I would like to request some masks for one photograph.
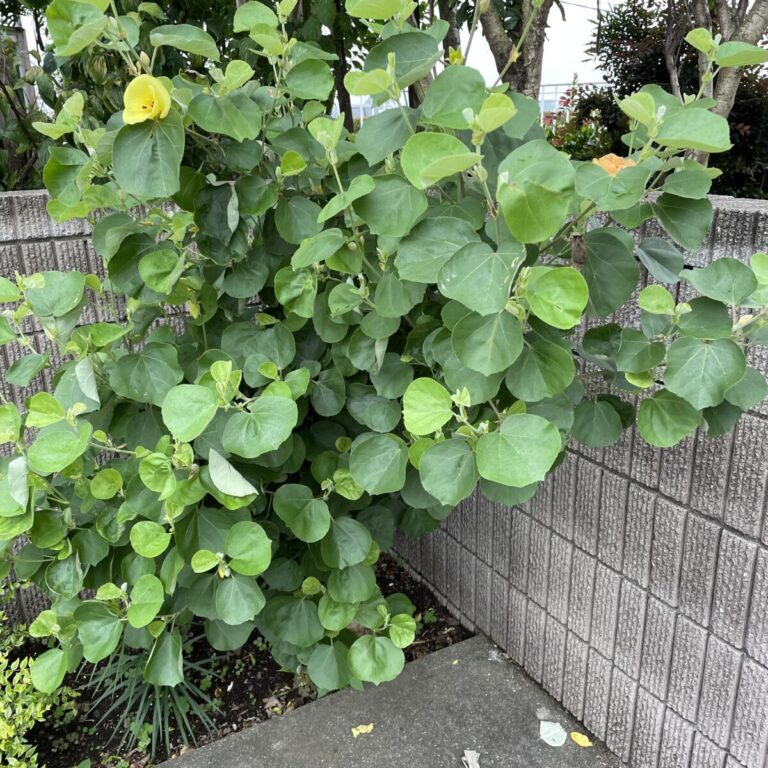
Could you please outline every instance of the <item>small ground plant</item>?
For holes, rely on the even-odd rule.
[[[23,388],[54,359],[33,349],[26,333],[32,315],[66,356],[55,369],[53,390],[30,396],[23,413],[10,403],[0,407],[0,436],[12,449],[0,466],[0,545],[18,575],[41,586],[53,603],[32,625],[32,634],[58,641],[31,668],[38,688],[52,692],[83,659],[96,664],[118,652],[144,655],[143,680],[169,690],[184,683],[184,637],[194,621],[203,622],[209,643],[218,651],[240,647],[257,628],[282,666],[305,670],[321,692],[397,677],[416,629],[412,604],[378,589],[373,566],[398,527],[413,536],[431,530],[475,490],[507,506],[526,501],[562,458],[568,438],[596,447],[609,446],[632,424],[652,446],[670,447],[703,426],[710,435],[722,434],[767,394],[765,380],[746,360],[751,346],[768,343],[768,254],[689,269],[682,251],[696,251],[709,230],[713,210],[706,196],[715,172],[686,157],[691,151],[718,153],[730,147],[728,126],[699,95],[680,101],[652,85],[620,102],[631,123],[625,156],[577,163],[545,141],[536,101],[488,84],[455,53],[442,63],[443,21],[415,29],[410,0],[346,0],[349,14],[367,19],[380,40],[345,81],[349,92],[389,105],[350,134],[329,113],[332,53],[285,33],[296,0],[241,5],[234,29],[268,63],[273,76],[262,82],[242,59],[226,61],[203,28],[163,24],[153,3],[117,17],[106,0],[53,0],[47,18],[57,57],[72,57],[94,46],[118,51],[133,78],[124,95],[125,109],[101,124],[84,110],[83,93],[73,93],[46,133],[57,140],[44,171],[53,218],[94,217],[93,245],[104,261],[104,275],[51,271],[0,281],[3,340],[19,340],[27,352],[5,373],[8,384]],[[718,42],[699,29],[688,38],[709,59],[711,75],[763,55],[754,47]],[[168,79],[153,76],[156,60],[167,47],[208,63]],[[670,238],[635,241],[628,230],[655,217]],[[641,266],[653,279],[640,291],[635,325],[614,319],[641,286]],[[403,104],[402,91],[417,83],[425,96],[417,108]],[[22,535],[30,541],[14,555],[10,544]]]

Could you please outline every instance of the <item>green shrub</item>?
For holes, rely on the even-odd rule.
[[[74,692],[63,686],[52,693],[42,693],[34,687],[31,669],[34,656],[24,649],[24,644],[29,638],[22,626],[11,624],[6,613],[0,609],[0,764],[9,768],[36,768],[40,765],[35,744],[28,742],[28,733],[38,724],[55,717],[59,722],[69,722],[75,714]]]
[[[400,672],[416,628],[411,605],[378,589],[373,565],[398,528],[413,536],[433,529],[474,490],[509,506],[527,500],[562,458],[568,437],[594,447],[610,446],[632,423],[653,446],[672,446],[703,425],[711,436],[726,431],[767,392],[764,379],[745,359],[749,346],[768,342],[767,257],[755,255],[751,267],[728,258],[694,271],[673,243],[652,238],[636,245],[626,229],[654,216],[678,246],[695,251],[711,226],[710,171],[682,157],[688,149],[728,149],[728,124],[693,97],[684,105],[652,86],[620,102],[631,121],[628,156],[577,163],[545,141],[535,100],[486,86],[479,72],[455,63],[425,82],[440,57],[444,22],[419,31],[406,22],[415,7],[406,0],[346,0],[349,14],[370,18],[381,39],[345,81],[350,92],[395,105],[368,119],[354,135],[326,114],[334,85],[328,53],[283,31],[295,3],[246,3],[235,14],[234,29],[271,66],[271,80],[258,82],[249,64],[237,59],[221,62],[219,49],[204,30],[103,13],[106,3],[55,0],[47,12],[57,56],[68,57],[97,44],[119,51],[134,78],[125,93],[126,109],[95,129],[81,93],[71,97],[51,130],[71,143],[51,150],[45,173],[54,218],[94,217],[93,247],[103,258],[107,276],[46,272],[0,282],[0,299],[16,303],[3,320],[6,338],[19,338],[28,351],[5,374],[10,384],[25,387],[52,359],[31,349],[21,324],[31,314],[70,358],[55,369],[53,392],[33,395],[23,416],[12,404],[0,407],[0,432],[14,453],[1,464],[0,541],[28,534],[30,541],[13,560],[16,572],[43,587],[53,603],[30,630],[59,642],[32,667],[39,687],[52,691],[81,656],[94,664],[122,649],[145,654],[144,681],[169,689],[182,684],[184,637],[196,620],[219,651],[240,647],[257,628],[285,668],[304,668],[321,691],[390,680]],[[644,265],[659,283],[692,285],[700,297],[683,303],[658,283],[640,292],[640,327],[623,327],[610,319],[632,298]],[[166,79],[151,75],[156,51],[169,47],[210,59],[210,65]],[[418,111],[399,102],[402,90],[419,81],[427,92]],[[110,321],[79,323],[86,303]],[[713,68],[720,54],[714,42],[707,51]]]

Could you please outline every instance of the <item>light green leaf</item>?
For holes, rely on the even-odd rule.
[[[127,613],[128,623],[135,628],[140,628],[146,626],[154,620],[164,601],[164,588],[162,582],[155,576],[151,574],[143,574],[137,581],[130,593],[130,602]]]
[[[675,445],[694,432],[701,422],[701,412],[682,399],[665,389],[661,389],[650,398],[643,400],[638,411],[637,423],[640,434],[649,443],[657,447],[667,448]]]
[[[731,148],[729,124],[725,118],[710,111],[694,107],[677,110],[665,116],[657,135],[655,141],[661,145],[676,149],[690,149],[713,153],[724,152]]]
[[[150,558],[154,558],[162,554],[167,549],[171,539],[171,535],[163,526],[158,523],[146,520],[135,523],[130,530],[130,539],[131,545],[135,552],[143,557]]]
[[[521,489],[544,478],[562,449],[562,439],[558,430],[552,423],[541,417],[528,414],[515,414],[506,417],[498,430],[481,436],[476,446],[478,471],[484,479]]]
[[[258,490],[219,453],[215,449],[211,448],[208,455],[209,460],[208,469],[211,482],[221,493],[237,498],[241,498],[258,494]]]
[[[472,494],[477,483],[478,475],[474,454],[466,440],[459,438],[452,438],[432,445],[422,455],[419,469],[420,477],[424,489],[442,504],[453,507]]]
[[[198,385],[182,384],[170,389],[163,400],[161,412],[163,420],[173,436],[180,441],[189,442],[203,433],[215,415],[218,409],[218,397],[210,388]]]
[[[184,681],[183,666],[183,652],[181,635],[178,629],[170,632],[163,632],[156,641],[151,651],[145,667],[143,676],[145,681],[155,686],[173,688]]]
[[[405,426],[408,431],[415,435],[427,435],[437,431],[453,418],[453,404],[450,393],[438,382],[430,378],[418,378],[408,386],[403,397],[403,411]]]
[[[350,648],[347,658],[350,670],[356,678],[376,685],[392,680],[398,676],[404,667],[405,660],[403,652],[387,637],[376,637],[367,635],[356,639]]]
[[[722,401],[727,391],[742,378],[746,370],[746,362],[743,351],[730,339],[719,339],[712,342],[690,337],[684,337],[675,341],[669,348],[667,354],[667,366],[665,372],[665,384],[668,390],[687,401],[697,410],[717,405]]]
[[[473,113],[479,113],[484,101],[486,90],[485,80],[480,72],[473,68],[460,65],[454,65],[446,68],[435,78],[428,88],[420,109],[420,122],[445,128],[465,130],[469,127],[463,113],[465,109],[471,109]]]
[[[159,25],[150,31],[150,42],[153,47],[170,46],[178,50],[202,56],[213,61],[220,61],[220,55],[215,40],[200,27],[190,24]]]
[[[59,688],[67,671],[67,659],[65,651],[60,648],[53,648],[43,653],[34,660],[30,669],[32,683],[37,690],[46,694],[51,694]]]
[[[56,472],[60,472],[81,456],[86,451],[92,431],[92,425],[88,422],[80,422],[75,430],[68,428],[60,428],[56,424],[52,430],[50,428],[40,432],[35,441],[29,448],[27,456],[30,470],[40,475],[48,475]]]
[[[535,140],[527,143],[512,152],[499,166],[499,179],[496,193],[504,218],[511,233],[523,243],[536,243],[554,235],[563,223],[570,208],[574,179],[574,170],[567,156],[557,150],[544,140]]]
[[[589,296],[587,284],[582,276],[576,269],[569,267],[534,267],[529,269],[525,286],[525,296],[533,313],[547,324],[560,329],[569,329],[578,324],[587,305]]]
[[[233,524],[228,533],[224,552],[231,558],[229,565],[236,572],[245,576],[255,576],[264,572],[269,566],[272,556],[272,542],[260,524],[250,521],[243,521]]]
[[[261,130],[261,110],[244,92],[234,92],[221,97],[205,93],[198,93],[189,105],[189,115],[199,127],[211,133],[227,135],[239,142],[256,139]]]
[[[318,645],[312,653],[307,664],[307,672],[312,682],[322,690],[331,691],[346,688],[349,684],[350,674],[347,661],[348,647],[338,640],[334,640],[332,645]]]

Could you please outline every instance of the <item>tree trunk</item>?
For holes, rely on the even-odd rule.
[[[449,58],[450,47],[458,51],[461,45],[459,28],[457,23],[455,9],[450,0],[438,0],[439,17],[449,24],[449,29],[443,41],[444,52],[446,60]]]
[[[354,127],[351,97],[344,83],[344,78],[348,72],[347,54],[344,36],[337,25],[334,36],[335,51],[338,58],[334,66],[334,73],[336,93],[340,111],[344,118],[344,126],[347,131],[352,132]],[[336,0],[337,16],[344,13],[344,6],[342,0]]]
[[[516,51],[515,43],[504,28],[498,13],[492,3],[480,17],[481,25],[499,73],[506,70],[501,79],[510,85],[510,89],[537,99],[541,83],[544,47],[548,17],[555,0],[545,0],[539,10],[535,9],[529,0],[524,0],[522,26],[526,25],[532,14],[536,14],[521,51]],[[518,54],[518,60],[508,66],[510,56]]]

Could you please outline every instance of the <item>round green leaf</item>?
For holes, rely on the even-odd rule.
[[[432,445],[422,455],[419,469],[420,477],[424,489],[442,504],[452,507],[471,495],[475,488],[478,478],[478,472],[473,451],[467,442],[460,438],[452,438]]]
[[[475,115],[480,112],[485,96],[486,84],[482,75],[477,69],[459,65],[446,67],[430,84],[420,108],[419,122],[456,130],[467,130],[468,124],[463,111],[470,108]]]
[[[217,412],[218,406],[218,398],[214,391],[204,386],[188,384],[183,384],[176,386],[169,390],[163,401],[161,412],[164,422],[175,438],[184,442],[189,442],[202,434]]]
[[[225,552],[231,559],[229,564],[232,570],[246,576],[255,576],[264,572],[270,565],[272,554],[272,542],[260,524],[249,521],[241,521],[232,525],[227,536]]]
[[[667,366],[665,372],[665,384],[667,389],[685,400],[698,410],[719,404],[723,399],[727,391],[743,377],[746,370],[746,362],[743,351],[730,339],[721,339],[710,341],[688,337],[684,337],[675,341],[667,350]]]
[[[244,458],[255,458],[267,452],[275,450],[289,438],[298,420],[298,410],[294,401],[285,397],[262,396],[250,404],[248,412],[239,412],[232,415],[227,422],[222,437],[222,444],[226,450]]]
[[[130,539],[131,545],[135,552],[143,557],[150,558],[154,558],[162,554],[167,548],[170,543],[171,535],[162,525],[151,521],[140,521],[133,525],[130,532]]]
[[[413,188],[407,181],[397,176],[380,176],[375,178],[375,187],[373,191],[354,202],[353,206],[356,213],[367,224],[373,234],[402,237],[408,234],[416,222],[427,209],[427,199],[423,192]]]
[[[482,478],[505,485],[520,488],[530,485],[544,478],[562,449],[562,439],[558,430],[552,423],[542,417],[529,414],[514,414],[505,418],[498,430],[481,436],[476,448],[478,469]]]
[[[328,691],[346,688],[349,684],[350,675],[347,661],[348,649],[342,642],[335,640],[332,645],[320,645],[315,648],[307,664],[307,672],[313,683],[321,689]]]
[[[261,590],[254,580],[245,576],[235,574],[227,578],[217,580],[215,594],[215,609],[220,619],[227,625],[238,626],[252,619],[261,612],[265,604],[265,599]]]
[[[53,648],[43,653],[35,659],[30,668],[31,679],[35,688],[42,693],[51,694],[59,688],[67,671],[67,660],[65,651],[60,648]]]
[[[502,249],[497,252],[485,243],[470,243],[460,248],[439,271],[438,282],[440,291],[443,295],[461,302],[464,306],[480,315],[487,315],[497,313],[503,310],[508,300],[512,281],[517,267],[524,259],[524,249],[520,243],[513,249]]]
[[[357,639],[350,648],[347,658],[350,670],[355,677],[363,681],[375,683],[375,685],[392,680],[398,676],[404,667],[405,658],[402,650],[396,647],[389,638],[367,635]]]
[[[324,638],[325,631],[318,618],[317,606],[309,598],[296,598],[288,596],[280,596],[269,600],[261,613],[258,626],[275,637],[300,648],[307,648],[314,645]]]
[[[721,258],[701,269],[685,271],[683,275],[700,293],[709,298],[731,305],[740,306],[759,286],[752,270],[744,264],[732,258]]]
[[[122,635],[123,625],[119,619],[103,604],[92,601],[87,601],[78,607],[73,614],[77,623],[78,635],[83,647],[83,655],[86,660],[94,664],[108,657],[115,650]]]
[[[565,390],[573,380],[576,372],[572,354],[570,350],[545,340],[539,340],[526,347],[506,374],[505,381],[508,389],[516,398],[528,402],[535,402],[555,395]]]
[[[467,222],[461,219],[444,216],[422,220],[400,242],[395,262],[399,274],[402,279],[422,283],[436,283],[442,266],[464,245],[479,242],[478,236]]]
[[[139,352],[126,355],[120,358],[109,372],[109,383],[116,394],[129,400],[161,406],[168,392],[183,379],[183,373],[178,364],[176,348],[168,344],[151,342]]]
[[[581,402],[575,409],[573,426],[571,431],[574,438],[585,445],[598,448],[611,445],[619,439],[622,429],[621,419],[618,413],[606,400],[590,400]]]
[[[131,591],[130,602],[127,613],[128,623],[135,628],[140,628],[146,626],[154,620],[164,601],[164,588],[162,582],[155,576],[151,574],[144,574],[139,578]]]
[[[499,177],[497,189],[497,199],[510,232],[523,243],[536,243],[553,236],[564,222],[570,208],[574,181],[574,170],[567,156],[543,140],[535,140],[526,143],[511,153],[499,166]]]
[[[406,429],[415,435],[427,435],[437,431],[450,421],[453,416],[453,402],[450,394],[443,385],[429,378],[420,378],[413,381],[408,387],[403,397],[403,412]]]
[[[570,329],[578,324],[587,305],[589,296],[587,284],[579,271],[571,267],[533,267],[528,272],[525,295],[532,312],[547,324],[560,329]]]
[[[156,641],[151,651],[144,670],[144,680],[152,685],[162,687],[174,687],[184,681],[183,666],[183,652],[181,635],[177,629],[170,632],[164,631]]]
[[[136,124],[122,126],[114,140],[113,155],[113,172],[118,185],[128,193],[144,200],[169,197],[177,192],[180,186],[180,167],[185,145],[185,133],[181,115],[173,108],[164,120],[149,120]]]
[[[114,497],[123,485],[123,479],[120,473],[116,469],[108,468],[100,471],[91,479],[90,484],[91,493],[96,498],[102,500],[108,500]]]
[[[358,564],[338,570],[333,570],[329,576],[327,588],[331,598],[338,603],[362,603],[369,599],[377,590],[375,572],[369,565]]]
[[[397,492],[404,486],[407,462],[407,447],[401,438],[390,433],[379,434],[365,433],[356,438],[352,445],[349,468],[355,481],[370,494],[379,494]]]
[[[389,636],[393,643],[399,648],[406,648],[415,640],[417,627],[416,622],[409,614],[396,614],[390,618]]]
[[[331,516],[326,502],[321,499],[317,499],[311,489],[303,485],[289,484],[283,484],[276,491],[273,498],[273,504],[275,511],[280,518],[299,539],[309,543],[320,541],[328,532],[331,522]]]
[[[76,431],[69,428],[61,428],[56,425],[40,432],[35,441],[29,448],[27,455],[29,469],[40,475],[46,475],[56,472],[60,472],[81,456],[86,451],[92,431],[92,425],[88,422],[80,422]]]
[[[338,632],[346,628],[354,618],[357,610],[357,604],[353,603],[339,603],[334,600],[326,593],[321,597],[318,607],[318,612],[319,618],[324,628],[328,630]]]
[[[673,446],[694,432],[701,422],[701,412],[682,399],[665,389],[661,389],[650,398],[643,400],[638,411],[637,423],[640,434],[649,443],[657,447],[666,448]]]
[[[508,312],[503,311],[497,314],[485,316],[469,313],[458,322],[452,332],[452,347],[459,361],[468,368],[488,376],[503,371],[511,366],[523,349],[523,337],[519,321]]]
[[[428,133],[424,132],[415,134],[407,141],[401,155],[401,166],[406,178],[418,189],[424,189],[433,185],[442,179],[464,171],[477,164],[479,156],[470,150],[456,137],[443,133]]]
[[[321,542],[321,551],[324,562],[331,567],[339,569],[344,568],[362,563],[366,558],[370,549],[372,540],[369,530],[356,520],[348,517],[340,517],[332,520],[332,524],[328,533]]]

